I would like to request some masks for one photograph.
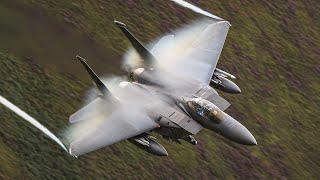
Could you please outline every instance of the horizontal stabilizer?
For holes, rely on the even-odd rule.
[[[114,22],[121,30],[131,43],[140,56],[144,61],[146,66],[150,66],[155,62],[155,58],[153,54],[135,37],[127,28],[127,26],[123,23],[115,20]]]

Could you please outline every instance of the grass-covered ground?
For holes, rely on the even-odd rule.
[[[196,147],[185,143],[181,145],[161,140],[169,153],[169,157],[165,158],[154,157],[135,147],[126,141],[83,156],[78,159],[70,157],[39,132],[5,108],[1,108],[0,139],[0,178],[52,178],[61,179],[97,177],[102,178],[193,178],[221,178],[234,179],[255,178],[320,179],[320,134],[318,128],[320,124],[320,60],[320,5],[316,0],[294,1],[193,1],[198,5],[211,12],[230,21],[232,25],[218,66],[238,76],[237,82],[244,92],[240,95],[225,95],[233,106],[227,111],[248,127],[257,139],[259,145],[255,147],[247,147],[235,144],[205,129],[198,136],[199,143]],[[27,8],[34,8],[59,21],[65,22],[76,31],[86,34],[119,57],[128,47],[129,43],[112,23],[115,18],[126,23],[139,38],[146,42],[199,17],[191,12],[168,1],[157,0],[125,1],[109,1],[87,0],[71,1],[49,0],[25,0],[15,2]],[[58,133],[67,123],[68,116],[81,106],[81,98],[89,86],[73,76],[60,73],[40,67],[37,63],[14,54],[0,53],[0,93],[35,117],[49,128]]]

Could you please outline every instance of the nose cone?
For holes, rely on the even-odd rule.
[[[226,118],[225,118],[221,125],[220,133],[224,136],[240,144],[249,145],[257,145],[257,142],[253,135],[251,134],[247,128],[240,123],[231,117],[229,116]]]

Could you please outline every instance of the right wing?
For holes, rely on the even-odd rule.
[[[74,123],[82,121],[89,120],[95,118],[100,114],[102,114],[106,116],[111,113],[114,108],[115,105],[114,104],[109,102],[109,103],[104,99],[100,97],[98,97],[92,101],[87,105],[82,108],[75,113],[73,114],[69,117],[69,121],[70,123]],[[97,108],[101,109],[100,112],[96,110],[98,109]]]
[[[77,57],[86,69],[91,77],[92,78],[103,95],[97,98],[86,106],[70,116],[71,127],[66,131],[67,138],[70,142],[69,151],[70,155],[78,156],[118,142],[135,136],[151,130],[160,126],[154,120],[149,118],[146,112],[130,104],[125,105],[116,98],[109,90],[89,66],[84,59],[79,56]]]
[[[76,122],[74,129],[70,131],[75,132],[75,137],[70,144],[69,149],[70,154],[76,156],[82,155],[87,153],[113,144],[120,141],[128,139],[158,127],[160,126],[151,119],[145,114],[140,114],[136,112],[133,112],[129,114],[127,109],[123,109],[126,107],[122,107],[117,109],[108,116],[104,116],[104,112],[102,112],[102,115],[95,117],[89,114],[87,115],[88,119],[80,121],[78,125]],[[94,103],[84,107],[89,109],[93,109],[97,108]],[[100,113],[92,112],[95,114],[99,114]]]

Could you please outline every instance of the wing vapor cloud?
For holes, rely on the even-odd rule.
[[[141,129],[149,123],[154,123],[154,121],[150,120],[150,111],[157,103],[157,107],[162,104],[159,97],[134,86],[121,77],[114,77],[110,78],[103,78],[102,80],[111,92],[113,96],[117,98],[119,102],[117,104],[96,96],[97,93],[93,90],[89,90],[88,99],[84,101],[90,106],[80,113],[78,117],[82,119],[82,120],[72,124],[64,130],[64,134],[66,141],[70,144],[71,152],[69,153],[81,154],[85,152],[89,152],[100,147],[100,146],[108,143],[119,137],[118,134],[125,134],[126,131]],[[93,99],[100,98],[97,103],[90,103]]]
[[[151,43],[147,46],[151,53],[156,57],[157,63],[154,63],[154,68],[157,72],[162,74],[157,78],[162,78],[157,80],[166,86],[167,90],[171,90],[171,93],[178,94],[182,92],[186,92],[186,85],[194,85],[197,75],[200,70],[196,68],[188,71],[184,68],[187,63],[194,63],[193,66],[206,66],[206,64],[203,65],[200,61],[196,61],[199,57],[190,53],[194,45],[198,38],[201,34],[209,25],[217,23],[217,22],[211,19],[203,18],[186,25],[170,34],[162,37]],[[136,51],[131,47],[124,56],[123,67],[125,67],[125,70],[134,70],[135,68],[142,67],[143,62]],[[151,79],[153,79],[156,77],[152,76]],[[189,59],[194,59],[190,62]],[[208,41],[203,43],[209,43]],[[186,59],[182,61],[182,59]]]
[[[106,137],[104,133],[110,124],[118,125],[119,129],[115,128],[109,132],[116,134],[121,133],[116,130],[123,131],[131,129],[144,129],[138,126],[143,126],[147,123],[154,122],[149,118],[153,108],[161,109],[161,106],[166,106],[167,97],[164,95],[151,93],[145,90],[137,88],[129,88],[132,84],[123,82],[127,80],[123,77],[103,78],[104,83],[112,93],[112,95],[118,98],[120,103],[113,104],[99,96],[96,90],[90,88],[84,101],[86,105],[75,117],[80,119],[76,120],[72,124],[64,129],[63,134],[64,142],[68,142],[69,148],[73,144],[77,144],[79,152],[77,154],[93,150],[106,143],[105,140],[112,140],[115,136]],[[154,64],[157,71],[165,76],[157,76],[161,82],[165,85],[169,93],[178,97],[182,95],[180,92],[186,92],[186,84],[193,86],[198,73],[194,70],[188,71],[174,67],[180,66],[179,60],[183,59],[187,54],[189,58],[198,59],[188,54],[188,50],[192,47],[197,39],[198,35],[205,30],[207,26],[223,19],[199,8],[183,0],[170,0],[176,3],[212,19],[205,18],[194,22],[179,29],[172,34],[159,39],[162,44],[151,43],[148,47],[159,63]],[[36,120],[1,96],[0,97],[0,102],[21,117],[39,129],[68,152],[66,146],[50,131]],[[124,56],[123,68],[129,72],[139,67],[143,67],[143,61],[134,49],[130,48]],[[192,61],[197,66],[201,66],[200,62]],[[141,121],[141,119],[146,119],[146,121]],[[154,47],[151,44],[156,44]]]

